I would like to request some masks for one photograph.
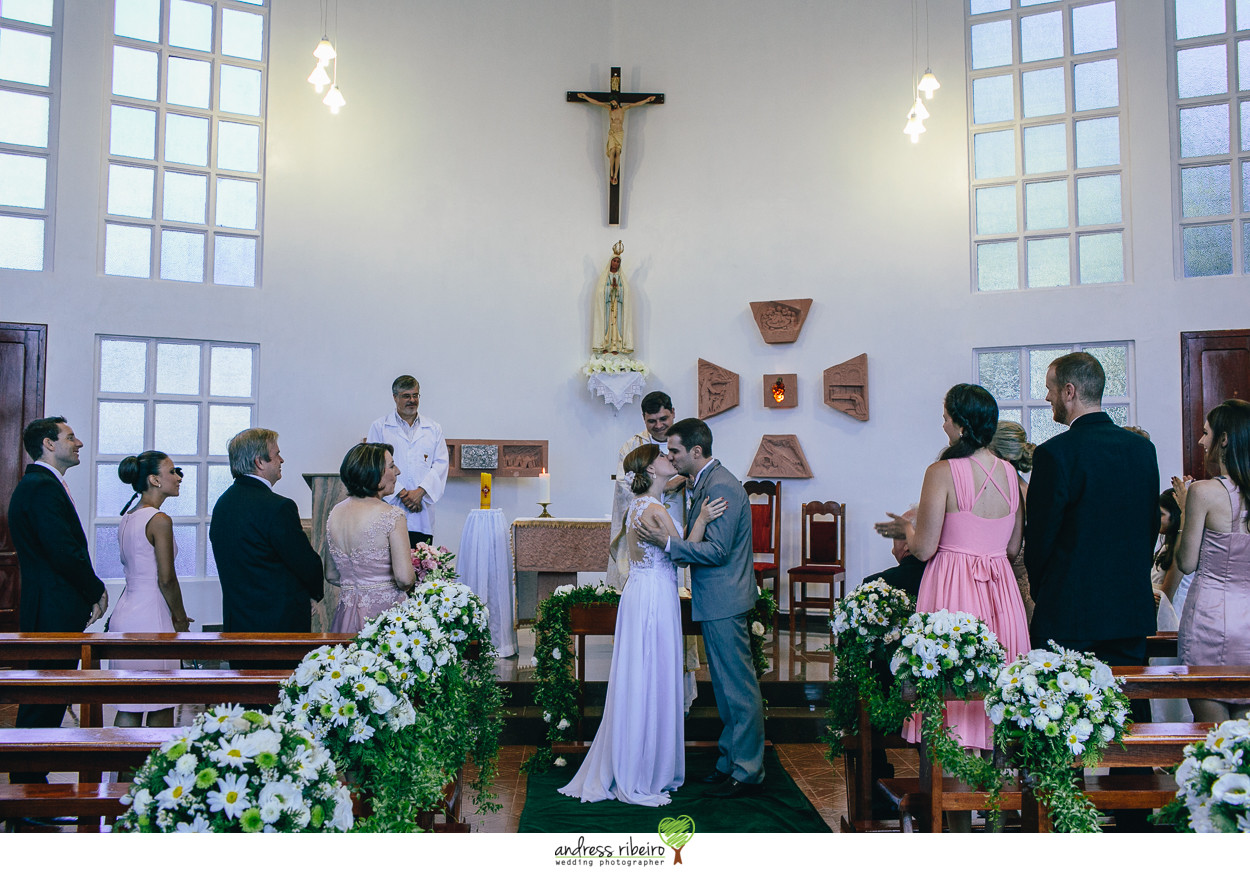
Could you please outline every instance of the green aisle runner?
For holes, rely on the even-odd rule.
[[[629,805],[612,800],[588,804],[560,794],[556,790],[570,781],[583,757],[570,757],[568,766],[528,776],[526,802],[519,821],[519,832],[588,833],[655,833],[661,819],[687,815],[694,821],[698,832],[778,833],[783,832],[832,832],[782,766],[774,749],[765,750],[765,771],[764,792],[758,796],[729,800],[711,798],[704,795],[715,787],[700,783],[700,778],[712,772],[716,757],[715,751],[690,751],[687,755],[686,784],[672,794],[672,803],[656,808]]]

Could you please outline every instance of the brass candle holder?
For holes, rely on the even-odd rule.
[[[540,502],[538,503],[542,508],[542,513],[537,517],[542,518],[552,518],[553,516],[548,512],[547,507],[551,504],[548,502]]]

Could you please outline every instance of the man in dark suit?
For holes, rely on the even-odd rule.
[[[890,586],[905,591],[914,603],[917,599],[920,584],[926,564],[911,553],[907,543],[905,527],[907,523],[914,524],[916,516],[916,506],[912,505],[900,516],[889,513],[891,520],[877,523],[873,526],[879,534],[892,540],[892,554],[898,565],[872,574],[863,579],[863,583],[881,580]]]
[[[1054,360],[1046,375],[1047,396],[1056,421],[1070,428],[1037,447],[1027,499],[1024,556],[1036,607],[1031,625],[1031,642],[1037,648],[1052,639],[1062,646],[1085,651],[1112,665],[1145,665],[1147,636],[1155,631],[1156,621],[1150,574],[1159,521],[1158,507],[1159,477],[1155,448],[1149,441],[1116,425],[1101,408],[1105,375],[1096,357],[1077,351]]]
[[[210,536],[223,595],[223,623],[225,632],[284,632],[307,633],[311,631],[311,601],[323,599],[323,564],[303,531],[295,502],[271,490],[281,476],[282,459],[277,441],[277,432],[255,427],[233,436],[228,447],[233,482],[212,509]],[[243,668],[263,668],[260,663],[234,664]]]
[[[1150,574],[1159,524],[1157,455],[1151,441],[1118,426],[1100,409],[1106,374],[1095,357],[1082,351],[1058,357],[1049,367],[1045,382],[1055,421],[1070,427],[1036,448],[1027,499],[1024,556],[1035,607],[1030,629],[1033,647],[1047,647],[1050,639],[1063,647],[1087,652],[1110,665],[1146,665],[1146,637],[1155,631],[1156,618]],[[1114,812],[1117,831],[1150,832],[1146,811],[1128,810]],[[1149,700],[1131,700],[1131,717],[1137,722],[1150,722]],[[1150,769],[1132,767],[1119,770],[1127,774],[1148,774]]]
[[[107,590],[92,568],[86,537],[64,480],[65,471],[79,464],[79,451],[83,444],[61,416],[34,420],[23,430],[23,446],[32,460],[12,495],[8,512],[10,531],[19,561],[21,584],[19,628],[23,632],[79,632],[106,613],[108,602]],[[66,704],[21,704],[16,717],[16,727],[60,727]],[[13,783],[34,783],[46,781],[46,773],[12,773]],[[77,663],[72,661],[45,662],[44,669],[74,669]]]
[[[717,708],[724,725],[715,772],[704,780],[719,786],[706,795],[718,798],[734,798],[759,792],[764,775],[763,762],[764,732],[762,699],[752,659],[747,615],[759,596],[753,569],[751,517],[748,498],[740,482],[712,456],[712,433],[704,422],[693,417],[672,424],[668,431],[669,459],[689,483],[690,500],[686,513],[686,530],[693,526],[705,498],[727,500],[724,514],[708,524],[701,543],[669,538],[662,524],[644,519],[640,536],[653,544],[666,548],[675,563],[691,567],[692,618],[701,624]]]

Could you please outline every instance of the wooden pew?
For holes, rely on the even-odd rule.
[[[51,661],[80,661],[83,670],[98,669],[103,660],[146,660],[163,659],[220,661],[225,660],[288,662],[293,668],[308,652],[324,645],[346,644],[355,637],[351,634],[167,633],[0,633],[0,664],[24,668],[28,665]],[[82,703],[82,725],[101,725],[103,716],[96,703]]]
[[[920,778],[883,779],[879,787],[900,806],[900,830],[911,831],[917,825],[924,831],[941,832],[943,811],[988,809],[988,794],[974,791],[954,779],[942,775],[941,767],[930,765],[926,754],[920,749]],[[1124,692],[1130,698],[1241,698],[1250,696],[1250,667],[1175,666],[1113,667],[1114,674],[1125,679]],[[1184,745],[1203,739],[1213,724],[1134,724],[1125,738],[1123,747],[1114,744],[1106,749],[1100,766],[1110,767],[1171,766],[1181,762]],[[1097,809],[1156,808],[1170,800],[1177,789],[1170,775],[1138,776],[1115,774],[1085,777],[1085,791]],[[1018,787],[1003,791],[1002,809],[1021,811],[1026,829],[1045,832],[1049,825],[1031,794],[1023,795]]]
[[[101,727],[98,705],[122,703],[241,703],[249,705],[271,705],[277,702],[279,685],[291,675],[288,670],[186,670],[164,671],[112,670],[0,670],[0,703],[82,703],[81,727]]]

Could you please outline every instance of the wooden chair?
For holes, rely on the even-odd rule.
[[[774,637],[779,627],[779,612],[781,599],[780,568],[781,530],[781,483],[767,480],[750,480],[742,483],[750,501],[751,496],[763,496],[764,502],[750,502],[752,525],[752,549],[754,553],[754,572],[757,585],[765,589],[765,581],[771,579],[772,583],[770,589],[778,604],[778,612],[774,614],[773,623]]]
[[[802,504],[800,519],[801,527],[801,564],[788,570],[789,588],[789,627],[792,638],[795,632],[797,611],[804,611],[804,634],[808,608],[831,609],[835,600],[845,594],[845,505],[834,501],[820,502],[813,501]],[[812,594],[810,586],[825,588],[824,594]]]

